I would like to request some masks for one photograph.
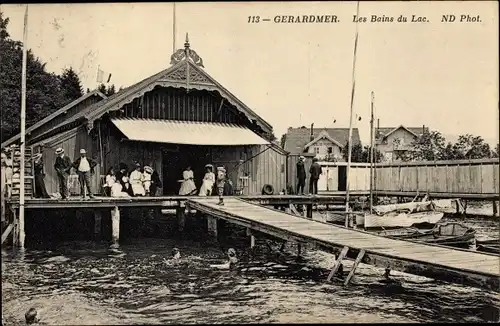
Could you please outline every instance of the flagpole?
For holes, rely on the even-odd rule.
[[[370,214],[374,213],[373,212],[373,190],[374,184],[373,180],[374,168],[375,157],[374,159],[374,124],[374,93],[372,90],[371,95],[371,110],[370,131]]]
[[[19,214],[19,241],[18,245],[22,248],[24,248],[25,234],[25,212],[24,208],[25,204],[25,131],[26,109],[26,87],[27,55],[28,21],[28,5],[26,5],[24,20],[23,46],[22,53],[22,77],[21,92],[22,90],[21,99],[21,112],[20,117],[21,121],[20,132],[20,150],[21,154],[20,163],[20,191]]]
[[[348,159],[346,171],[346,198],[345,211],[346,215],[345,220],[345,227],[349,227],[350,213],[349,201],[350,183],[350,172],[352,149],[352,135],[353,113],[353,107],[355,91],[355,69],[357,49],[358,37],[358,27],[359,23],[357,21],[356,26],[356,31],[355,38],[353,59],[352,78],[352,87],[350,109],[350,114],[348,140]],[[357,1],[357,17],[359,17],[359,1]]]
[[[173,2],[173,49],[172,53],[175,53],[176,49],[176,4],[177,3]]]
[[[99,77],[100,65],[98,64],[96,75],[96,87],[95,87],[97,91],[99,84],[99,80],[98,82]]]

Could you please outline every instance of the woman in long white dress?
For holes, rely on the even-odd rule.
[[[215,182],[215,175],[213,172],[213,166],[210,164],[205,165],[206,171],[202,184],[201,188],[200,186],[199,196],[210,196]]]
[[[129,181],[131,185],[134,196],[145,196],[145,190],[143,185],[144,177],[142,172],[140,171],[141,167],[139,163],[136,164],[136,169],[130,173]]]
[[[196,186],[194,182],[194,174],[189,165],[183,173],[183,180],[179,191],[179,195],[190,195],[195,193],[197,189],[196,190]]]

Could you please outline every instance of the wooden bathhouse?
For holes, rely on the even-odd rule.
[[[201,185],[205,165],[224,166],[236,189],[245,194],[260,194],[265,184],[273,185],[275,194],[286,188],[286,152],[271,142],[272,126],[253,111],[206,72],[202,60],[191,47],[187,35],[184,48],[177,50],[171,57],[171,66],[166,69],[108,97],[95,91],[86,95],[79,103],[83,103],[90,97],[95,98],[95,102],[85,106],[73,105],[60,110],[64,114],[54,114],[44,120],[39,132],[27,135],[27,144],[33,147],[34,152],[43,151],[47,177],[46,181],[49,193],[58,191],[55,172],[52,166],[55,159],[54,152],[57,147],[63,147],[72,160],[77,159],[80,148],[85,148],[100,164],[96,170],[94,187],[101,189],[104,177],[108,169],[124,163],[131,169],[136,162],[151,166],[158,172],[163,183],[162,195],[174,195],[178,193],[183,170],[189,165],[193,168],[197,188]],[[79,192],[77,179],[74,175],[71,190],[74,194]]]

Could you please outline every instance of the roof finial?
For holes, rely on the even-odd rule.
[[[186,37],[185,44],[184,43],[185,48],[189,48],[190,46],[188,35],[188,33],[186,33]]]

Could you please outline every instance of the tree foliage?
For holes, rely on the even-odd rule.
[[[351,153],[351,162],[358,163],[370,163],[370,154],[371,146],[363,146],[359,143],[352,146]],[[378,150],[374,148],[374,162],[376,163],[382,161],[382,153]],[[345,161],[348,161],[348,150],[349,142],[347,142],[345,147],[342,150],[342,154]]]
[[[81,84],[80,80],[76,72],[75,72],[72,67],[64,69],[60,77],[61,84],[61,88],[65,97],[73,101],[83,96],[83,88]]]
[[[97,90],[105,95],[109,97],[110,96],[116,93],[115,86],[114,84],[107,86],[104,84],[102,83],[98,85]]]
[[[425,130],[410,146],[410,150],[405,153],[401,158],[401,159],[406,161],[410,160],[414,161],[431,160],[438,160],[443,159],[442,154],[445,148],[445,139],[438,131],[433,131]]]
[[[496,152],[491,150],[490,145],[480,136],[474,136],[470,134],[460,135],[456,143],[448,142],[447,144],[444,137],[437,131],[426,131],[411,144],[410,149],[405,155],[404,160],[408,161],[412,160],[414,161],[445,160],[451,160],[472,159],[489,158],[498,155],[498,146],[497,144]]]
[[[0,82],[0,106],[2,111],[1,128],[1,137],[3,141],[11,137],[19,132],[20,126],[21,91],[22,67],[22,42],[12,40],[7,30],[9,19],[4,17],[2,12],[0,12],[0,49],[1,57]],[[75,99],[66,97],[62,84],[62,79],[54,73],[50,73],[46,71],[46,64],[36,57],[32,51],[28,49],[27,56],[26,113],[26,126],[27,128]]]

